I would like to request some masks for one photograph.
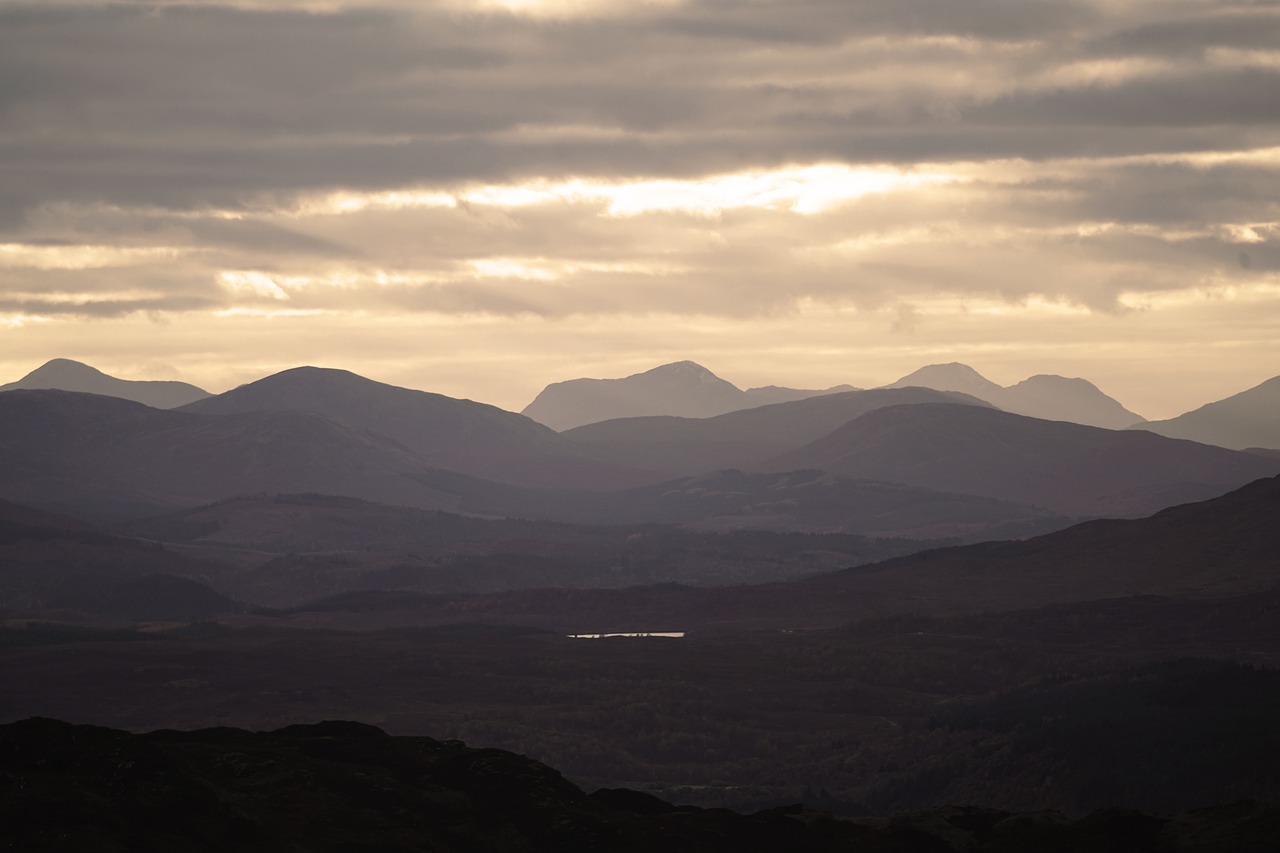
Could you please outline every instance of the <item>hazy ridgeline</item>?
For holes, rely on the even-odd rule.
[[[323,786],[355,791],[373,772],[406,803],[434,801],[457,827],[491,813],[494,837],[433,836],[440,849],[503,849],[502,832],[535,850],[623,837],[637,851],[665,832],[676,850],[709,832],[753,850],[767,838],[803,849],[878,849],[894,825],[833,823],[818,813],[861,818],[958,804],[986,809],[917,815],[902,849],[925,849],[950,833],[981,850],[1088,847],[1090,827],[1141,834],[1147,849],[1214,849],[1210,836],[1263,845],[1275,836],[1276,811],[1257,804],[1181,817],[1084,817],[1108,805],[1164,815],[1228,803],[1280,798],[1280,679],[1273,668],[1280,650],[1280,459],[1273,429],[1276,381],[1162,424],[1146,424],[1088,384],[1042,376],[1002,389],[959,365],[936,366],[885,389],[738,389],[688,362],[621,380],[562,383],[538,399],[573,410],[562,431],[494,407],[379,383],[342,371],[301,368],[163,410],[121,397],[122,387],[60,364],[42,379],[100,383],[71,390],[24,381],[0,396],[0,652],[2,722],[40,716],[137,732],[230,726],[259,731],[335,718],[376,726],[407,741],[352,727],[258,739],[242,733],[126,735],[30,724],[0,738],[44,738],[67,757],[56,769],[15,750],[6,776],[65,786],[64,814],[106,828],[100,796],[134,810],[167,801],[218,837],[268,849],[320,809],[296,783],[320,759],[337,761]],[[193,791],[242,798],[249,779],[282,803],[280,825],[244,804],[234,821]],[[377,838],[406,844],[431,832],[374,804],[364,818]],[[531,763],[440,742],[509,749],[554,766],[579,787],[647,791],[592,795]],[[757,811],[803,802],[811,808],[737,818],[669,806],[669,802]],[[94,763],[137,750],[132,770],[104,789]],[[16,789],[5,794],[6,815],[21,815],[30,801]],[[23,820],[33,844],[59,823]],[[438,789],[409,785],[414,763]],[[502,812],[498,789],[528,806]],[[638,415],[585,421],[630,406]]]

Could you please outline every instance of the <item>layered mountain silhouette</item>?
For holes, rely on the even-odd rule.
[[[118,379],[80,362],[59,358],[50,361],[15,382],[0,386],[0,391],[18,390],[55,389],[103,395],[134,401],[156,408],[164,409],[175,408],[208,397],[209,393],[191,384],[175,381],[134,381]]]
[[[1147,518],[1094,520],[1022,541],[999,541],[926,551],[877,564],[796,581],[714,589],[665,585],[616,590],[527,590],[467,599],[405,600],[395,618],[383,613],[384,624],[429,624],[466,619],[546,627],[567,632],[595,630],[602,624],[615,631],[650,630],[656,624],[703,632],[739,631],[746,627],[795,628],[833,627],[861,619],[901,613],[944,615],[988,613],[1145,595],[1197,599],[1266,594],[1274,601],[1277,578],[1275,554],[1280,552],[1280,527],[1274,523],[1280,508],[1280,477],[1267,477],[1207,501],[1171,507]]]
[[[741,410],[707,418],[650,417],[626,418],[591,424],[566,431],[561,435],[601,457],[644,468],[678,474],[698,473],[719,468],[744,466],[808,443],[863,414],[884,406],[946,402],[990,407],[985,403],[968,395],[913,387],[823,394],[796,401]]]
[[[1280,449],[1280,375],[1240,393],[1206,405],[1172,419],[1142,423],[1131,428],[1145,430],[1169,437],[1186,439],[1236,449],[1257,448]]]
[[[453,507],[458,497],[425,486],[411,478],[426,466],[413,452],[389,439],[312,412],[269,411],[217,416],[158,409],[115,398],[55,390],[21,391],[0,394],[0,497],[77,516],[117,518],[150,514],[172,507],[196,505],[238,494],[257,492],[328,492],[427,508]]]
[[[988,402],[1005,411],[1050,420],[1066,421],[1111,429],[1122,429],[1145,421],[1142,417],[1130,411],[1086,380],[1052,375],[1036,375],[1011,386],[1003,387],[987,379],[967,365],[959,363],[927,365],[885,387],[898,388],[917,386],[966,393]]]
[[[1276,460],[1186,441],[1177,441],[1141,431],[1118,431],[1023,416],[988,408],[948,404],[885,407],[865,414],[803,448],[760,463],[763,470],[814,468],[845,476],[881,480],[1018,501],[1077,516],[1139,516],[1176,503],[1210,497],[1261,476],[1270,476],[1280,470]]]
[[[695,418],[704,418],[746,408],[853,389],[849,386],[839,386],[821,391],[814,391],[768,386],[744,391],[692,361],[679,361],[619,379],[576,379],[550,384],[523,410],[523,414],[558,431],[610,419],[662,415]]]
[[[663,523],[721,532],[746,530],[970,541],[995,538],[1019,538],[1067,526],[1073,519],[1021,503],[897,484],[842,477],[815,470],[749,473],[737,468],[724,468],[646,486],[608,492],[580,492],[486,488],[470,489],[463,483],[442,487],[462,494],[461,510],[483,514],[593,524]]]
[[[318,413],[355,429],[366,430],[396,442],[418,456],[422,464],[505,482],[545,486],[596,488],[625,486],[654,481],[654,476],[604,460],[590,458],[571,442],[530,418],[484,404],[381,383],[344,370],[299,366],[181,408],[184,413],[219,415],[290,411]]]

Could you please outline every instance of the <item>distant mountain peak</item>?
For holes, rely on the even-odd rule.
[[[957,362],[926,365],[886,387],[906,387],[915,386],[926,387],[944,391],[959,391],[986,399],[988,394],[996,393],[1003,389],[999,385],[986,378],[969,365]]]
[[[209,396],[208,392],[188,383],[173,381],[135,381],[119,379],[81,362],[65,358],[54,358],[29,373],[20,380],[0,386],[0,391],[24,389],[33,390],[60,390],[95,394],[134,401],[156,408],[174,408]]]
[[[65,358],[56,358],[50,360],[26,375],[19,382],[24,383],[29,387],[35,387],[35,383],[46,383],[46,387],[61,387],[67,383],[86,383],[109,382],[115,378],[85,363]],[[71,388],[63,388],[63,390],[78,390]]]
[[[1085,379],[1048,374],[1037,374],[1011,386],[1003,387],[987,379],[970,366],[956,362],[926,365],[885,388],[916,386],[967,393],[1009,412],[1049,420],[1058,420],[1111,429],[1122,429],[1145,419],[1129,410]]]

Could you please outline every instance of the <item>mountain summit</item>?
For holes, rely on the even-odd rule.
[[[123,380],[104,373],[86,364],[69,359],[57,358],[46,363],[19,380],[0,387],[0,391],[19,390],[47,390],[52,389],[95,394],[129,400],[162,409],[175,408],[210,396],[208,392],[188,383],[173,381],[137,381]]]
[[[1011,386],[1003,387],[987,379],[967,364],[954,363],[926,365],[884,388],[899,388],[912,386],[967,393],[1008,412],[1048,420],[1064,421],[1111,429],[1122,429],[1145,422],[1142,417],[1130,411],[1086,380],[1045,374],[1036,375]]]
[[[771,386],[744,391],[695,362],[686,360],[663,365],[644,372],[617,379],[575,379],[549,384],[521,413],[558,431],[613,419],[652,416],[705,418],[754,407],[853,389],[848,385],[822,391],[782,388]]]
[[[518,484],[566,487],[595,487],[636,484],[652,480],[610,464],[583,458],[583,452],[564,437],[529,418],[490,405],[377,382],[345,370],[306,366],[286,370],[183,408],[202,415],[288,410],[320,413],[336,421],[391,439],[419,456],[427,465]]]

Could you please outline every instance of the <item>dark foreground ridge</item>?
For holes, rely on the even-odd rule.
[[[1263,852],[1280,843],[1280,807],[1247,801],[1164,818],[1111,808],[1073,822],[1053,813],[1017,814],[990,809],[946,808],[877,820],[845,821],[800,805],[747,814],[674,805],[642,792],[606,788],[587,795],[548,766],[509,752],[420,737],[393,737],[374,727],[352,722],[328,722],[257,733],[228,728],[136,734],[34,718],[0,727],[0,849],[100,851],[551,851],[661,851],[665,853],[742,851],[1042,851]]]

